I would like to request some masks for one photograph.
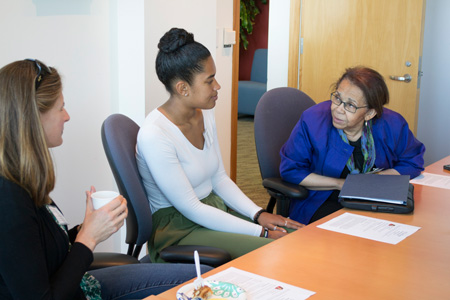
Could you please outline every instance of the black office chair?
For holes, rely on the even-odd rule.
[[[134,257],[138,257],[143,245],[148,241],[151,236],[152,230],[152,215],[145,190],[137,166],[135,155],[135,151],[139,126],[132,120],[124,115],[118,114],[113,114],[104,121],[101,131],[103,145],[109,163],[120,193],[128,200],[128,216],[126,222],[126,242],[129,246],[127,254]],[[172,246],[165,249],[160,253],[161,258],[167,262],[194,263],[194,250],[198,250],[200,258],[202,263],[213,267],[218,266],[231,260],[231,256],[227,251],[218,248],[192,245],[184,246]]]
[[[88,270],[94,270],[108,267],[125,265],[132,264],[138,264],[142,262],[137,258],[121,253],[99,252],[94,252],[93,254],[94,258]]]
[[[277,213],[287,217],[289,213],[290,198],[303,199],[308,196],[308,190],[300,185],[289,183],[282,180],[280,175],[279,168],[281,159],[279,153],[281,148],[289,137],[291,132],[304,110],[316,104],[310,97],[298,89],[286,87],[272,89],[266,92],[261,98],[256,108],[254,119],[254,129],[256,149],[261,175],[263,180],[263,184],[270,196],[266,211],[273,212],[276,203],[277,209]]]

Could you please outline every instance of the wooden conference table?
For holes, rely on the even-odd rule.
[[[316,292],[309,300],[328,299],[450,299],[450,190],[419,185],[415,185],[415,211],[411,214],[394,214],[370,212],[343,209],[285,237],[230,262],[205,274],[204,278],[209,276],[232,266],[250,272]],[[417,232],[395,245],[370,240],[321,229],[315,227],[345,212],[348,212],[421,227]],[[450,164],[450,156],[427,167],[425,172],[450,176],[450,172],[443,171],[442,164]],[[164,293],[145,299],[176,300],[177,287]]]

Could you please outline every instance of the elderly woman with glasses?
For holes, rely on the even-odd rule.
[[[303,200],[291,200],[290,218],[305,224],[313,222],[342,208],[338,200],[339,193],[348,174],[375,172],[382,174],[418,176],[423,169],[425,146],[415,138],[406,121],[400,114],[383,107],[389,100],[389,93],[383,77],[377,71],[364,67],[348,68],[334,85],[334,91],[331,95],[331,100],[317,104],[304,112],[281,151],[280,173],[284,180],[304,186],[309,189],[309,196]]]

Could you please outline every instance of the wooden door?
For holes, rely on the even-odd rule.
[[[331,90],[330,86],[339,78],[346,68],[357,65],[364,65],[375,69],[384,76],[390,92],[390,102],[387,107],[402,114],[408,122],[412,131],[416,132],[419,99],[420,63],[422,52],[423,29],[425,8],[425,0],[292,0],[291,4],[290,55],[289,86],[296,87],[308,94],[317,102],[328,100]],[[411,81],[407,83],[390,79],[390,76],[402,76],[406,74],[412,75]],[[298,39],[300,31],[302,39]]]

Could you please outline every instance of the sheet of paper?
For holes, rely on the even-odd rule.
[[[413,226],[389,221],[350,213],[345,213],[328,221],[316,227],[328,230],[355,236],[391,244],[396,244],[417,231],[420,227]]]
[[[206,278],[208,280],[214,280],[228,282],[238,285],[246,291],[247,300],[302,300],[307,298],[316,293],[298,287],[281,282],[272,279],[248,272],[232,267]]]
[[[423,172],[422,174],[415,178],[411,180],[410,179],[410,183],[415,184],[425,185],[435,187],[447,189],[450,189],[450,176],[440,175]]]

